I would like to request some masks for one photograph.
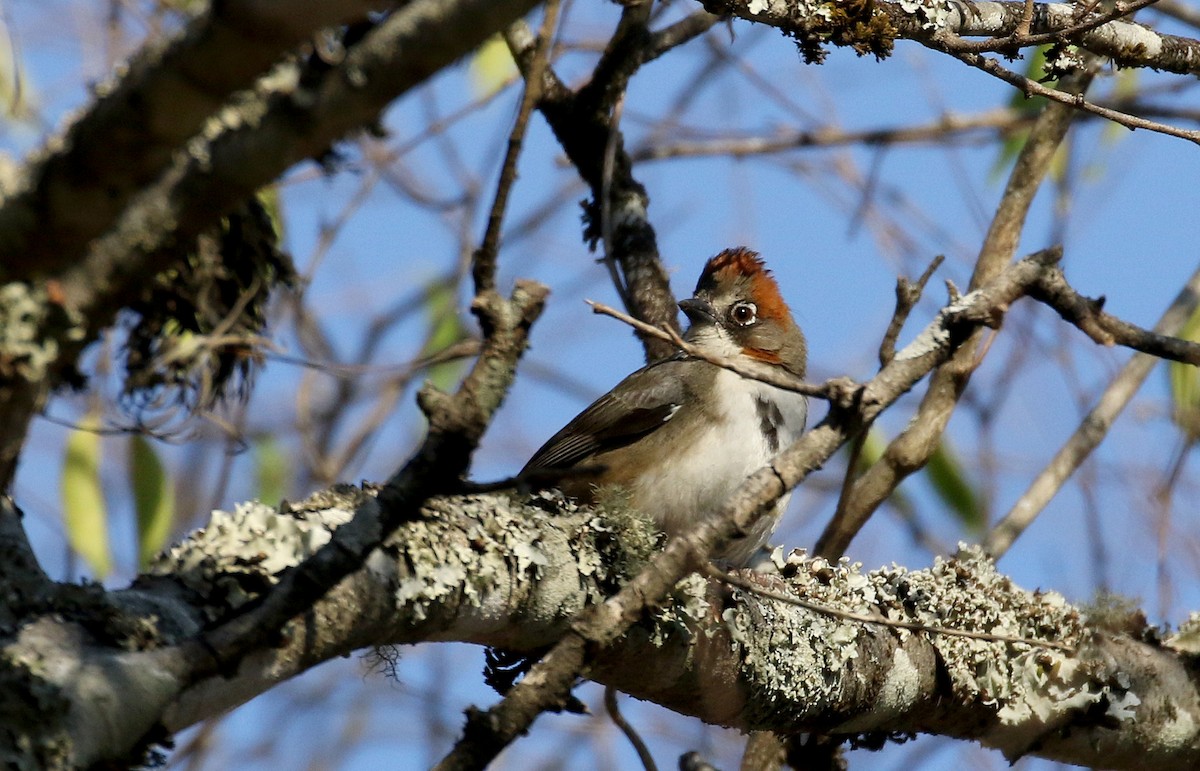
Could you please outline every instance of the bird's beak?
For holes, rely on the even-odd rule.
[[[716,312],[710,301],[695,297],[683,300],[678,303],[679,307],[685,314],[692,324],[708,323],[711,324],[716,322]]]

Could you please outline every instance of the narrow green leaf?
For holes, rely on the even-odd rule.
[[[134,434],[130,439],[128,468],[130,476],[130,486],[134,495],[137,524],[140,570],[148,567],[150,560],[164,547],[171,532],[174,519],[174,503],[173,484],[151,443],[142,436]]]
[[[32,85],[27,78],[25,67],[19,56],[19,48],[13,38],[13,31],[3,17],[0,17],[0,115],[9,120],[30,123],[36,119],[36,108]]]
[[[1023,148],[1028,137],[1028,130],[1021,130],[1014,133],[1005,139],[991,170],[992,181],[997,181],[1006,173]],[[1009,100],[1009,107],[1024,115],[1032,117],[1040,112],[1048,100],[1042,96],[1027,97],[1020,90],[1015,90]],[[1049,46],[1039,46],[1028,56],[1024,74],[1029,79],[1039,81],[1045,77],[1046,52]]]
[[[265,210],[275,232],[276,243],[281,244],[285,242],[285,222],[283,217],[282,206],[277,185],[271,185],[260,189],[256,194],[259,202]]]
[[[955,514],[965,526],[972,530],[980,530],[984,524],[984,512],[978,496],[966,474],[964,468],[947,442],[943,441],[934,452],[925,468],[925,472],[934,491],[942,502]]]
[[[288,469],[287,458],[274,437],[266,436],[255,443],[254,454],[256,485],[256,499],[273,506],[281,502],[285,495],[288,477]]]
[[[428,356],[439,352],[459,341],[467,335],[458,311],[455,287],[450,282],[440,279],[428,285],[426,296],[426,306],[425,311],[429,326],[429,332],[421,356]],[[429,371],[429,380],[439,389],[448,390],[456,383],[462,373],[463,362],[445,362],[432,366]]]
[[[1173,420],[1184,433],[1191,443],[1200,438],[1200,369],[1193,365],[1177,362],[1170,362],[1168,366],[1168,375],[1173,406],[1172,415]],[[1200,308],[1197,308],[1179,332],[1179,338],[1193,342],[1200,342]]]
[[[61,480],[61,494],[65,527],[69,544],[84,560],[97,580],[104,579],[113,568],[107,529],[107,512],[99,472],[101,452],[101,438],[95,430],[100,424],[98,412],[91,412],[81,421],[80,426],[72,431],[67,441]]]

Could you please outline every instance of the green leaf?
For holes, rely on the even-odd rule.
[[[940,500],[955,514],[966,527],[972,530],[980,530],[985,525],[983,508],[976,493],[969,480],[961,463],[946,441],[942,441],[934,452],[925,468],[926,476]]]
[[[267,214],[275,233],[276,243],[283,244],[285,240],[285,222],[283,217],[282,206],[277,185],[272,185],[259,189],[256,195],[259,202]]]
[[[97,580],[104,579],[112,569],[112,561],[107,532],[107,512],[99,471],[101,452],[101,439],[96,430],[100,426],[99,413],[94,410],[87,415],[68,437],[61,479],[61,493],[65,528],[69,544],[83,559]]]
[[[288,478],[288,459],[273,436],[265,436],[255,443],[254,452],[256,491],[255,497],[260,501],[275,506],[284,499]]]
[[[173,485],[151,443],[142,436],[136,434],[131,437],[128,448],[129,456],[127,467],[130,475],[130,486],[133,492],[136,512],[140,569],[147,568],[152,558],[164,547],[171,532],[174,519],[174,502]]]
[[[493,95],[514,79],[518,72],[507,45],[500,34],[491,37],[481,45],[471,60],[469,69],[473,90],[477,98],[484,99]]]
[[[1172,418],[1191,443],[1200,438],[1200,369],[1193,365],[1179,362],[1169,362],[1168,373],[1172,403]],[[1196,308],[1177,336],[1192,342],[1200,342],[1200,308]]]
[[[1015,132],[1005,139],[996,160],[992,165],[991,174],[993,181],[998,181],[1008,170],[1023,148],[1028,138],[1028,129]],[[1009,100],[1009,107],[1022,115],[1032,117],[1038,114],[1045,106],[1047,99],[1041,96],[1026,97],[1020,90],[1015,90]],[[1038,81],[1045,77],[1046,52],[1049,46],[1039,46],[1028,57],[1024,75],[1031,80]],[[1053,157],[1058,160],[1062,148]]]
[[[467,334],[458,312],[456,291],[453,283],[440,278],[427,287],[425,312],[429,325],[429,332],[421,353],[422,357],[433,355],[462,340]],[[444,391],[449,390],[458,380],[463,370],[463,362],[455,361],[433,365],[429,370],[429,378],[433,385]]]
[[[7,119],[29,123],[33,122],[37,116],[33,98],[33,89],[26,76],[24,67],[18,55],[18,47],[14,42],[12,31],[4,19],[0,16],[0,115]]]

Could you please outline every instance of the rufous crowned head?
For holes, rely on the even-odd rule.
[[[694,296],[681,302],[680,306],[692,323],[686,335],[690,342],[709,348],[716,354],[728,356],[745,355],[760,361],[784,367],[801,378],[806,370],[806,342],[779,290],[778,285],[758,254],[744,247],[726,249],[708,260],[697,284]]]

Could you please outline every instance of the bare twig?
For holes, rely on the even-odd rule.
[[[1004,67],[994,60],[980,54],[955,52],[951,49],[949,53],[965,63],[984,71],[1020,89],[1028,96],[1033,95],[1042,96],[1065,105],[1097,115],[1133,130],[1139,128],[1183,139],[1200,145],[1200,131],[1182,129],[1122,112],[1087,101],[1082,95],[1072,95],[1046,86]]]
[[[668,342],[677,349],[694,358],[701,359],[746,378],[769,384],[784,390],[824,399],[840,399],[847,387],[845,379],[819,385],[813,385],[793,376],[777,367],[759,367],[712,354],[687,342],[673,330],[665,330],[646,323],[606,305],[587,299],[588,305],[598,314],[609,316],[631,326],[644,334]]]
[[[613,722],[626,737],[634,748],[643,766],[646,771],[657,771],[657,767],[647,746],[635,729],[624,717],[620,712],[617,697],[617,690],[611,686],[605,686],[604,701],[606,710]]]
[[[542,76],[549,65],[549,54],[556,27],[560,5],[559,0],[548,0],[544,6],[544,15],[535,51],[529,65],[530,76],[524,80],[525,85],[517,115],[510,135],[484,237],[473,258],[473,277],[476,293],[495,288],[496,261],[500,243],[500,233],[509,195],[517,175],[516,167],[531,114],[541,94],[543,80]]]
[[[879,355],[880,367],[885,366],[895,357],[895,344],[912,309],[919,300],[929,280],[944,261],[944,255],[937,255],[915,283],[904,277],[898,278],[896,288],[896,307],[891,321],[880,344]]]
[[[648,144],[634,150],[632,156],[635,161],[644,162],[684,157],[765,155],[806,148],[839,147],[857,145],[877,147],[905,144],[937,143],[942,146],[956,138],[967,138],[987,132],[1003,135],[1029,125],[1033,119],[1011,108],[1002,108],[987,111],[971,116],[946,115],[922,125],[886,127],[855,131],[832,127],[774,133],[770,135],[694,140],[666,137],[661,141]]]
[[[606,221],[612,229],[605,255],[620,266],[621,279],[616,286],[625,290],[622,300],[632,315],[655,325],[678,328],[678,312],[666,272],[659,257],[656,233],[647,216],[649,198],[643,186],[633,177],[631,161],[612,118],[613,109],[633,73],[646,60],[644,54],[651,38],[645,27],[649,3],[635,2],[624,11],[620,24],[586,86],[573,93],[549,70],[544,74],[543,95],[538,106],[580,176],[591,188],[592,200],[585,208],[585,239],[593,245],[602,238]],[[521,71],[528,78],[531,37],[525,27],[516,24],[506,32],[506,39]],[[671,354],[670,346],[657,337],[641,338],[649,361]],[[609,158],[610,171],[604,171]]]
[[[1114,421],[1131,399],[1159,360],[1155,355],[1137,352],[1126,364],[1104,391],[1095,407],[1088,413],[1077,429],[986,538],[984,548],[996,558],[1002,556],[1103,439]],[[1166,335],[1176,334],[1200,302],[1200,270],[1196,271],[1154,327],[1154,333]]]
[[[918,301],[932,275],[944,260],[944,255],[939,255],[934,258],[915,284],[904,277],[898,278],[896,288],[896,307],[892,318],[881,342],[879,353],[880,366],[885,367],[895,358],[895,343],[912,309]],[[845,520],[846,515],[845,510],[853,483],[858,475],[858,467],[862,451],[871,428],[869,423],[854,439],[849,448],[846,467],[834,515],[833,521]],[[834,558],[839,555],[826,555],[818,551],[818,555]]]

